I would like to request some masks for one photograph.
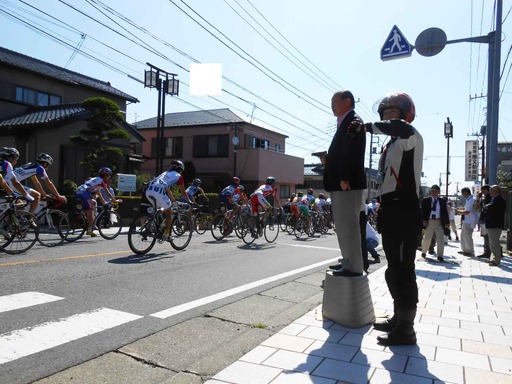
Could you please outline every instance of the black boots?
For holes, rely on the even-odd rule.
[[[398,319],[398,309],[395,304],[394,307],[394,313],[392,317],[382,321],[376,322],[373,325],[374,329],[379,330],[377,331],[389,332],[397,325]]]
[[[402,308],[397,311],[393,317],[397,316],[397,321],[396,326],[386,335],[376,337],[380,344],[387,345],[415,345],[417,342],[416,334],[413,327],[416,314],[416,308]]]

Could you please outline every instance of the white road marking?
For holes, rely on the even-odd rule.
[[[327,263],[333,262],[338,260],[338,258],[334,258],[290,271],[264,279],[247,284],[231,289],[209,296],[170,308],[150,315],[151,316],[164,319],[197,307],[214,302],[239,293],[261,286],[268,283],[310,270],[311,269],[315,269],[325,265]]]
[[[55,347],[74,340],[142,318],[142,316],[110,309],[106,308],[100,308],[95,310],[35,326],[13,331],[6,334],[0,335],[0,364],[15,360],[47,349]]]
[[[22,308],[28,307],[60,300],[65,298],[38,292],[25,292],[21,293],[3,296],[0,297],[0,313]]]
[[[314,249],[325,250],[340,252],[339,246],[338,248],[327,247],[323,247],[310,245],[300,244],[295,244],[285,243],[281,245],[283,245],[295,247],[308,248]]]

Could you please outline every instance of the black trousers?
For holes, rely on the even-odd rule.
[[[415,267],[415,261],[419,235],[421,232],[421,213],[418,200],[414,200],[407,202],[396,200],[382,202],[379,212],[379,227],[382,237],[382,244],[388,263],[385,275],[386,282],[391,295],[396,305],[400,308],[416,308],[418,301],[418,288],[416,280]]]

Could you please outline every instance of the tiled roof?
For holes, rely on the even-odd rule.
[[[85,117],[88,113],[85,108],[78,104],[72,105],[65,105],[54,107],[49,107],[30,110],[26,113],[13,117],[2,120],[0,120],[0,127],[5,127],[24,126],[29,125],[33,126],[40,125],[48,125],[74,117]]]
[[[249,123],[227,108],[223,109],[206,110],[196,111],[192,111],[172,113],[165,114],[165,127],[178,126],[189,126],[234,123]],[[157,125],[157,117],[136,122],[135,124],[138,129],[151,128],[155,128]]]
[[[72,104],[44,107],[35,107],[20,115],[0,120],[0,129],[5,128],[21,127],[28,126],[32,127],[54,125],[60,123],[69,122],[70,119],[74,119],[78,120],[87,118],[90,113],[84,107],[77,103],[76,104]],[[145,137],[139,133],[135,126],[134,126],[123,121],[118,122],[118,124],[134,137],[141,141],[146,141]]]
[[[49,63],[0,47],[0,63],[33,72],[72,84],[78,84],[99,90],[103,92],[123,98],[131,102],[138,102],[139,100],[134,97],[119,90],[111,86],[110,83],[89,77]]]
[[[304,167],[304,176],[322,176],[323,174],[323,166],[320,164],[305,164]]]

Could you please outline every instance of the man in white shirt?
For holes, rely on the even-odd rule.
[[[465,187],[461,191],[462,196],[466,199],[465,207],[457,210],[459,213],[464,215],[464,220],[462,226],[461,234],[460,238],[461,242],[461,251],[457,252],[465,256],[474,256],[474,245],[472,237],[474,229],[477,223],[477,213],[474,207],[475,200],[469,188]]]

